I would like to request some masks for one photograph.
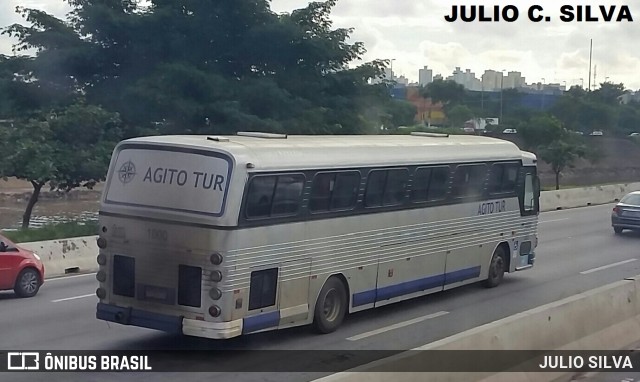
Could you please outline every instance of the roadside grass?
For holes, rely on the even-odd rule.
[[[11,240],[17,243],[24,242],[42,241],[96,235],[98,234],[98,221],[71,221],[52,224],[47,224],[37,228],[10,230],[3,231],[2,234]]]

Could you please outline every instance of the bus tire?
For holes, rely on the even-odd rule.
[[[492,288],[498,286],[502,281],[504,276],[506,264],[506,256],[503,245],[499,245],[494,252],[489,266],[489,270],[488,277],[484,283],[485,287]]]
[[[336,277],[330,277],[321,290],[316,302],[313,325],[316,331],[323,334],[330,333],[336,330],[341,324],[346,314],[347,308],[347,294],[343,282]]]

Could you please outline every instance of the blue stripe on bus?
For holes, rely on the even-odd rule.
[[[443,274],[425,278],[379,288],[377,291],[377,301],[385,300],[400,296],[438,287],[444,285],[445,275]]]
[[[258,331],[260,330],[278,326],[280,319],[280,311],[275,311],[248,317],[243,318],[243,325],[242,334]]]
[[[143,327],[173,333],[182,333],[182,317],[171,316],[137,309],[127,308],[109,304],[99,303],[97,305],[96,318],[102,320],[109,321],[125,325],[129,325]]]
[[[482,267],[479,266],[451,272],[445,274],[445,285],[464,281],[469,279],[479,277],[481,268]]]
[[[353,294],[352,298],[354,307],[373,303],[377,301],[385,300],[404,295],[418,292],[478,277],[480,274],[481,266],[463,269],[447,273],[410,281],[357,293]]]

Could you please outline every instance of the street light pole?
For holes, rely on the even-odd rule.
[[[393,61],[395,61],[395,59],[391,59],[390,62],[391,81],[395,80],[394,79],[393,70]]]
[[[541,97],[541,110],[545,109],[544,108],[544,92],[545,78],[542,78],[542,85],[541,92],[542,90]]]
[[[501,80],[500,99],[500,118],[499,123],[501,123],[503,118],[503,88],[504,72],[507,70],[502,70],[501,73]]]
[[[503,76],[501,76],[501,81],[500,100],[500,117],[499,124],[502,123],[503,119]]]

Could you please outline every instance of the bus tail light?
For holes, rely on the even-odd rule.
[[[97,272],[96,277],[97,281],[101,282],[105,282],[107,277],[105,272],[101,270]]]
[[[211,273],[211,280],[214,282],[219,282],[221,281],[223,277],[222,272],[216,270]]]
[[[210,256],[210,260],[212,264],[216,265],[220,265],[223,261],[223,256],[219,253],[214,253]]]
[[[216,300],[220,299],[222,295],[222,294],[221,290],[217,288],[214,288],[210,290],[209,294],[211,298],[211,299]]]
[[[221,312],[221,308],[216,305],[212,305],[209,309],[208,311],[209,313],[212,317],[216,317],[220,316]]]
[[[97,240],[97,246],[101,249],[105,249],[107,246],[107,242],[105,238],[101,237],[100,236]]]
[[[102,266],[107,264],[107,259],[106,255],[102,254],[99,254],[97,257],[97,263]]]
[[[106,290],[103,288],[97,288],[96,292],[96,296],[101,300],[105,299],[106,297]]]

